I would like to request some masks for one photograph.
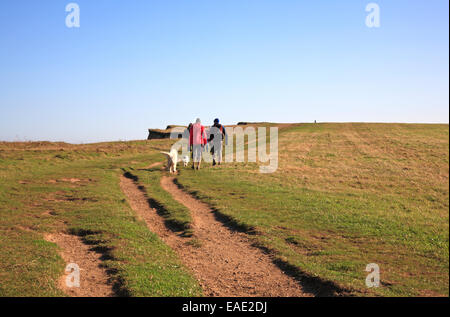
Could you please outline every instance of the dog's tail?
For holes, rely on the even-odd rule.
[[[168,152],[160,151],[160,153],[164,154],[170,157],[171,157],[171,154]]]

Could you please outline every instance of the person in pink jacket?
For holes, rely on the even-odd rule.
[[[192,147],[193,153],[193,163],[192,168],[195,169],[195,165],[197,162],[197,169],[200,169],[202,152],[203,150],[203,146],[206,145],[207,139],[205,130],[204,126],[201,125],[201,121],[198,117],[195,122],[190,129],[190,146]]]

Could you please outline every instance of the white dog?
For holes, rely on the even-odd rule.
[[[182,160],[185,168],[186,167],[187,167],[190,160],[188,155],[185,155]]]
[[[169,170],[170,173],[176,173],[176,169],[178,160],[178,151],[175,149],[171,149],[171,151],[169,152],[165,152],[161,151],[161,153],[166,155],[167,157],[167,166]]]

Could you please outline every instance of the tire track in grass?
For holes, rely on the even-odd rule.
[[[137,214],[145,220],[149,229],[159,235],[162,240],[176,251],[184,264],[189,267],[203,289],[206,296],[266,296],[270,297],[283,296],[290,297],[313,296],[305,292],[299,283],[279,269],[272,261],[269,256],[260,249],[252,246],[245,234],[231,230],[215,219],[214,215],[209,207],[178,188],[173,182],[173,177],[162,177],[161,182],[162,187],[170,193],[178,201],[183,204],[192,211],[194,234],[191,238],[182,237],[168,229],[164,224],[163,218],[158,215],[157,210],[151,207],[148,202],[148,198],[133,180],[121,175],[120,185],[130,204]]]
[[[69,296],[78,297],[110,297],[115,296],[112,285],[108,282],[108,276],[105,270],[101,267],[102,259],[101,261],[102,254],[93,251],[89,245],[84,244],[78,236],[62,233],[49,233],[44,236],[45,240],[57,244],[60,249],[60,254],[67,265],[71,263],[77,264],[80,270],[80,283],[79,287],[71,287],[67,286],[66,279],[70,273],[66,272],[61,276],[58,282],[58,287]]]

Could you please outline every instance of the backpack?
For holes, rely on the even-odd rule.
[[[222,140],[224,140],[225,135],[223,127],[220,123],[219,125],[219,129],[222,134]]]
[[[218,127],[222,135],[222,140],[224,140],[225,136],[225,134],[223,126],[220,124],[219,123]],[[209,138],[209,141],[212,141],[214,138],[214,134],[211,134]],[[212,126],[215,127],[217,128],[217,126]]]

